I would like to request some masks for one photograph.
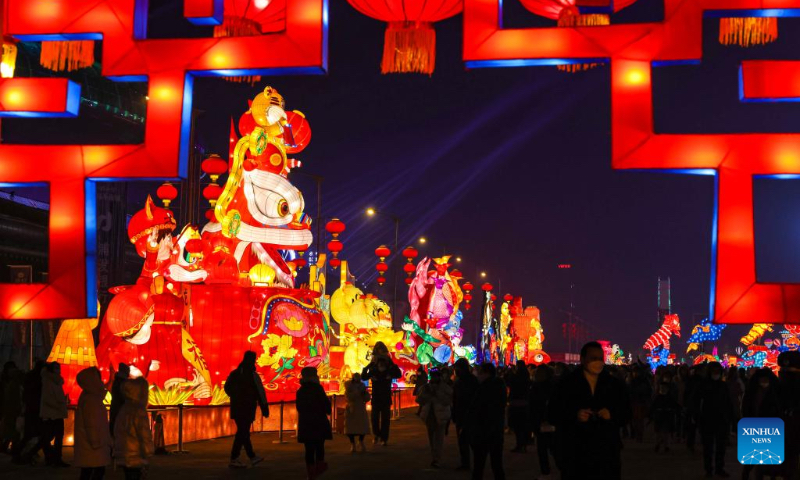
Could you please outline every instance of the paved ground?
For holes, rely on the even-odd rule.
[[[457,451],[453,432],[447,437],[445,446],[446,458],[442,469],[434,470],[429,467],[430,459],[424,425],[414,415],[407,414],[393,423],[389,447],[373,447],[365,454],[349,454],[347,437],[337,434],[332,442],[327,442],[327,459],[331,468],[322,480],[344,479],[351,480],[388,480],[392,479],[415,480],[469,480],[469,474],[453,470],[457,465]],[[230,438],[191,443],[184,447],[191,453],[158,456],[153,459],[149,480],[208,479],[261,479],[300,480],[305,479],[301,446],[286,436],[287,444],[274,444],[278,434],[258,434],[253,437],[255,450],[267,460],[253,469],[232,471],[226,467],[231,442]],[[668,454],[654,454],[652,436],[641,444],[626,441],[623,457],[624,478],[634,480],[691,480],[703,478],[701,450],[691,456],[684,447],[675,448]],[[0,479],[12,478],[24,480],[55,479],[77,479],[78,471],[73,468],[55,470],[43,466],[21,467],[11,464],[9,457],[0,454]],[[538,463],[534,453],[520,454],[507,453],[505,457],[506,471],[509,479],[532,480],[538,475]],[[728,470],[734,478],[740,478],[741,469],[736,461],[734,449],[728,449]],[[106,479],[123,479],[122,473],[109,471]],[[65,450],[65,461],[70,462],[72,455],[72,448]],[[513,441],[510,435],[506,438],[506,449],[510,448]],[[484,477],[488,479],[492,476],[487,472]]]

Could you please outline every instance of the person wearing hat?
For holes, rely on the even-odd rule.
[[[124,399],[121,390],[122,383],[130,377],[130,367],[124,363],[119,363],[117,372],[115,373],[111,389],[111,398],[109,414],[109,425],[110,433],[113,437],[114,431],[114,422],[124,402]]]
[[[303,443],[305,447],[305,457],[308,479],[312,480],[326,471],[328,466],[325,460],[324,440],[332,440],[332,429],[328,416],[331,412],[331,403],[319,381],[317,370],[313,367],[306,367],[301,370],[300,381],[301,386],[296,393],[296,406],[298,418],[298,428],[297,435],[298,443]]]
[[[780,393],[781,399],[781,417],[784,421],[786,436],[784,440],[785,448],[785,459],[783,465],[783,478],[792,479],[800,478],[800,351],[785,351],[778,356]]]
[[[256,354],[252,351],[246,351],[241,362],[237,368],[230,373],[224,386],[224,391],[230,398],[230,417],[236,424],[237,429],[231,451],[229,468],[242,468],[251,467],[262,461],[263,457],[257,456],[253,449],[250,437],[250,428],[255,419],[256,407],[260,407],[263,418],[269,418],[269,410],[265,391],[261,380],[256,371]],[[249,459],[249,465],[239,459],[243,446]]]

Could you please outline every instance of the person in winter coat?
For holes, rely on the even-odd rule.
[[[3,385],[2,394],[3,399],[2,404],[2,412],[0,415],[0,452],[4,453],[17,447],[20,439],[20,435],[17,429],[17,420],[22,412],[22,383],[23,373],[11,362],[7,362],[6,367],[4,368],[2,381]]]
[[[256,371],[256,352],[246,351],[238,367],[229,374],[223,389],[230,398],[230,417],[235,422],[237,429],[231,451],[229,467],[234,468],[246,468],[248,465],[239,459],[242,447],[244,448],[249,460],[249,466],[253,466],[262,461],[263,457],[257,456],[253,449],[250,437],[250,428],[255,419],[256,407],[260,407],[263,418],[269,418],[269,410],[265,391],[261,380]]]
[[[371,362],[363,369],[361,376],[363,380],[372,382],[372,409],[371,413],[372,431],[374,437],[374,445],[380,443],[384,446],[388,445],[392,399],[392,381],[401,377],[402,373],[390,357],[386,345],[379,341],[374,345]]]
[[[331,412],[331,403],[319,381],[316,369],[312,367],[306,367],[301,370],[300,381],[301,385],[296,394],[296,406],[298,418],[298,431],[297,438],[299,443],[303,443],[305,447],[305,456],[308,478],[312,480],[326,471],[328,466],[325,460],[324,441],[332,439],[332,430],[328,416]]]
[[[629,400],[623,383],[604,369],[604,354],[602,346],[596,342],[589,342],[582,347],[580,354],[580,367],[563,377],[557,386],[549,404],[548,415],[549,422],[556,427],[563,470],[562,478],[566,480],[612,480],[621,478],[621,447],[620,429],[630,419]]]
[[[441,459],[446,427],[451,418],[451,409],[453,398],[453,390],[448,383],[443,380],[441,372],[436,370],[431,370],[429,383],[422,388],[416,399],[421,408],[420,416],[426,425],[432,458],[431,467],[439,468]]]
[[[41,373],[45,365],[43,361],[37,360],[31,370],[24,375],[23,382],[22,396],[24,409],[24,430],[22,438],[18,443],[18,446],[12,449],[12,462],[16,464],[29,464],[33,463],[33,456],[37,453],[40,448],[40,443],[36,442],[34,447],[29,450],[25,448],[33,440],[41,436],[42,423],[39,415],[40,411],[42,390],[42,380]]]
[[[369,420],[367,414],[366,403],[370,400],[370,396],[361,378],[360,374],[355,373],[350,381],[345,384],[345,394],[347,402],[347,406],[345,412],[345,433],[349,438],[351,444],[350,451],[353,454],[357,449],[362,452],[366,452],[366,447],[364,443],[365,435],[369,434]],[[356,437],[358,437],[358,447],[356,447]]]
[[[123,381],[120,389],[125,401],[117,416],[114,427],[114,458],[117,465],[123,467],[126,480],[141,480],[142,472],[149,464],[148,458],[154,454],[154,445],[148,417],[146,409],[148,401],[148,383],[143,377]]]
[[[455,362],[454,366],[455,374],[452,414],[452,419],[456,428],[457,439],[460,456],[460,470],[470,470],[470,431],[469,410],[478,387],[478,382],[477,377],[470,372],[469,362],[466,359],[462,358]]]
[[[514,431],[516,439],[516,444],[512,452],[519,453],[526,452],[526,448],[529,436],[529,392],[531,383],[530,376],[525,361],[519,360],[516,365],[515,370],[506,376],[506,381],[509,391],[508,426]]]
[[[728,433],[733,415],[733,408],[730,400],[729,391],[726,385],[722,380],[723,368],[719,362],[710,362],[708,366],[708,377],[700,387],[698,398],[699,404],[699,423],[703,447],[703,457],[706,476],[710,478],[716,472],[717,476],[725,478],[731,476],[724,469]]]
[[[778,357],[781,406],[782,413],[780,417],[784,422],[786,435],[784,439],[785,451],[785,459],[781,469],[781,473],[785,479],[795,479],[800,478],[800,351],[787,351],[781,353]]]
[[[505,476],[502,457],[503,453],[504,422],[507,399],[506,385],[498,376],[494,365],[488,362],[481,365],[478,371],[478,378],[479,384],[471,404],[468,414],[470,421],[471,445],[474,456],[474,467],[472,473],[473,480],[481,480],[488,455],[495,480],[504,480]]]
[[[74,433],[74,455],[73,464],[81,469],[80,480],[103,480],[105,473],[105,467],[111,463],[111,453],[112,441],[108,426],[107,412],[103,402],[107,391],[102,381],[100,371],[95,367],[91,367],[78,372],[76,379],[77,383],[82,389],[79,399],[75,416]]]
[[[70,467],[62,459],[62,451],[64,432],[64,421],[67,417],[67,397],[63,390],[64,380],[61,375],[60,365],[56,362],[50,362],[41,370],[42,384],[42,389],[40,411],[42,433],[39,440],[39,444],[43,451],[47,465],[58,467]]]
[[[656,436],[656,443],[654,449],[656,453],[663,447],[665,452],[669,452],[670,439],[675,430],[676,421],[679,409],[678,403],[670,391],[670,384],[663,382],[658,387],[658,392],[651,405],[650,412],[650,418],[654,425]]]
[[[529,399],[531,427],[536,439],[537,454],[542,475],[538,480],[545,480],[550,478],[551,470],[550,466],[549,453],[553,453],[554,458],[558,458],[555,453],[554,427],[547,422],[546,414],[555,386],[553,379],[553,368],[543,364],[538,367],[534,375],[534,381],[531,386]]]
[[[109,431],[113,437],[115,420],[124,402],[123,396],[121,392],[121,384],[130,377],[130,367],[124,363],[119,363],[117,372],[115,374],[111,389],[111,400],[109,414]]]

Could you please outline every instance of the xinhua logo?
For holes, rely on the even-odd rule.
[[[738,446],[737,450],[739,463],[749,465],[770,464],[774,465],[784,463],[784,422],[778,418],[742,418],[738,424]]]

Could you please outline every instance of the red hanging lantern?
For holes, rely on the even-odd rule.
[[[339,252],[341,252],[343,248],[343,243],[337,239],[335,239],[328,242],[327,246],[329,251],[335,256],[337,256]]]
[[[431,75],[435,66],[435,46],[436,38],[432,23],[451,17],[461,12],[463,8],[463,0],[428,0],[423,2],[418,0],[347,0],[355,9],[367,16],[388,23],[384,39],[384,47],[381,68],[382,73],[422,73]]]
[[[380,276],[377,278],[377,282],[379,286],[383,286],[385,284],[386,280],[386,278],[382,276]]]
[[[491,294],[491,298],[490,296],[492,302],[496,301],[497,298],[495,294]]]
[[[337,258],[332,258],[329,263],[332,268],[337,268],[340,266],[341,262],[342,261]]]
[[[214,207],[219,197],[223,192],[223,187],[213,183],[208,185],[204,188],[202,193],[204,198],[208,200],[211,207]]]
[[[327,232],[328,232],[334,237],[332,238],[337,238],[339,234],[343,232],[346,227],[344,223],[337,218],[335,218],[327,222],[325,227]]]
[[[451,273],[450,271],[450,275],[452,278],[459,279],[463,278],[463,274],[457,269],[454,269]]]
[[[391,254],[391,250],[387,247],[384,245],[379,246],[375,251],[376,257],[377,255],[382,263],[386,257],[387,257]]]
[[[489,283],[487,282],[482,285],[482,290],[488,292],[492,290],[493,286]]]
[[[162,201],[165,207],[169,208],[170,203],[176,198],[177,198],[178,192],[174,185],[173,186],[169,181],[165,182],[157,189],[156,194]]]
[[[513,299],[513,295],[512,295],[509,293],[508,293],[503,296],[505,302],[511,302]]]
[[[463,299],[467,302],[472,302],[470,301],[474,298],[473,297],[471,294],[467,293],[465,295],[464,293]]]
[[[298,251],[298,257],[294,259],[294,262],[298,270],[299,269],[300,269],[307,265],[308,262],[303,258],[305,251]]]
[[[408,277],[405,279],[404,280],[407,285],[410,285],[412,283],[413,279],[410,277]]]
[[[296,110],[286,112],[287,116],[287,126],[283,128],[291,128],[291,135],[293,138],[293,144],[286,147],[286,152],[289,154],[295,154],[304,150],[310,141],[311,137],[311,128],[304,114]]]
[[[225,174],[228,170],[228,162],[224,160],[217,154],[210,154],[201,164],[201,168],[204,173],[208,174],[213,184],[216,183],[221,174]]]
[[[412,246],[408,246],[402,251],[402,255],[410,262],[418,256],[418,252],[417,249]]]
[[[408,246],[402,251],[402,255],[407,259],[407,263],[404,265],[403,269],[407,275],[406,284],[411,285],[411,277],[414,273],[416,271],[416,267],[414,266],[413,261],[419,254],[416,248],[412,246]]]
[[[415,272],[416,268],[413,264],[414,263],[408,263],[403,266],[404,273],[405,271],[409,276]]]
[[[210,208],[206,210],[205,214],[205,218],[210,222],[216,222],[216,220],[215,213],[213,208]]]
[[[465,282],[463,286],[462,285],[462,290],[467,291],[465,292],[470,292],[472,291],[474,287],[472,283],[471,285],[471,282]]]
[[[376,269],[379,273],[383,274],[384,273],[389,269],[388,264],[387,264],[384,262],[380,262],[376,264]]]
[[[224,0],[224,14],[223,23],[214,27],[214,37],[227,37],[256,36],[285,30],[286,0]],[[224,77],[229,81],[253,85],[261,80],[261,75],[244,76]]]
[[[469,303],[465,304],[465,308],[466,310],[470,310],[471,309],[471,305],[472,304]]]
[[[608,13],[581,13],[581,7],[593,8],[613,6],[613,13],[633,4],[636,0],[615,0],[611,3],[607,0],[520,0],[523,6],[532,13],[557,21],[558,27],[564,28],[598,26],[610,25],[610,17]],[[564,65],[558,65],[557,69],[573,73],[588,70],[601,64],[596,63],[572,63]]]

